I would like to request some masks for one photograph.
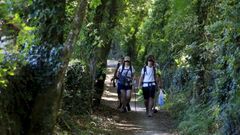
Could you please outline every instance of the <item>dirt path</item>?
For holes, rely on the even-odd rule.
[[[113,134],[122,135],[120,134],[127,135],[134,135],[132,134],[139,135],[174,135],[173,131],[174,129],[172,121],[170,116],[168,112],[163,110],[161,110],[157,113],[154,114],[153,117],[147,117],[143,104],[143,103],[138,101],[136,104],[136,109],[135,106],[135,93],[133,92],[131,104],[131,107],[132,111],[126,113],[122,113],[118,112],[112,115],[116,129],[116,132],[112,132]],[[112,68],[109,68],[108,71],[106,83],[106,89],[104,92],[102,103],[110,107],[114,110],[116,110],[118,104],[117,97],[116,88],[114,88],[109,84],[111,84],[110,80],[112,76],[113,70]]]

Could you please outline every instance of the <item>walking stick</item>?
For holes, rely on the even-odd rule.
[[[136,111],[136,101],[137,103],[136,99],[137,101],[136,96],[136,88],[134,88],[135,92],[135,113]]]
[[[136,88],[137,90],[136,84],[136,80],[134,80],[134,87],[135,99],[135,113],[136,111],[136,101],[137,103],[136,99],[137,101],[136,96]]]

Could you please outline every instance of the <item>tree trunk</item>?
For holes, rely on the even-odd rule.
[[[102,4],[97,7],[94,19],[93,18],[94,26],[92,27],[98,31],[98,35],[102,40],[104,45],[98,48],[96,48],[96,56],[92,59],[95,59],[96,64],[95,65],[96,67],[91,69],[95,69],[96,70],[92,72],[94,73],[99,72],[104,69],[106,68],[107,62],[107,58],[111,48],[112,42],[112,32],[116,25],[117,13],[118,13],[117,10],[118,9],[117,4],[117,0],[110,0],[112,1],[106,0],[101,0],[101,2]],[[102,84],[95,85],[94,90],[95,90],[93,100],[94,98],[94,107],[97,107],[100,103],[104,88],[105,87],[100,87],[104,85],[104,81],[101,81]],[[104,28],[100,25],[103,23],[107,23],[108,28]],[[108,15],[106,14],[107,12],[108,14]],[[93,74],[95,75],[94,77],[97,75]]]
[[[135,30],[131,37],[127,43],[128,50],[127,51],[127,55],[130,56],[130,57],[132,61],[136,61],[137,55],[137,51],[136,40],[137,42],[136,35],[137,33],[139,28],[138,27],[140,26],[136,25],[138,26],[135,26]]]
[[[196,14],[198,17],[198,25],[199,23],[198,31],[198,35],[199,35],[196,40],[198,43],[198,44],[195,50],[193,58],[194,58],[194,66],[198,69],[197,73],[196,73],[198,77],[196,81],[196,91],[194,92],[196,96],[197,101],[204,101],[204,93],[206,93],[206,84],[205,79],[206,81],[205,75],[205,71],[207,64],[205,59],[201,58],[201,54],[206,51],[201,45],[204,41],[205,36],[205,32],[204,28],[206,24],[207,21],[208,11],[209,6],[213,3],[210,1],[206,1],[198,0],[196,4]],[[204,68],[204,69],[202,68],[203,66]]]
[[[56,77],[55,83],[49,87],[49,89],[46,93],[42,94],[42,93],[37,95],[35,106],[34,106],[32,115],[33,121],[32,119],[29,135],[37,135],[37,134],[41,135],[45,135],[52,132],[56,121],[58,110],[60,106],[60,101],[62,97],[63,87],[64,82],[63,84],[66,69],[71,56],[73,45],[74,45],[79,34],[85,17],[85,14],[87,6],[87,0],[81,0],[81,3],[79,0],[79,4],[73,21],[71,30],[65,43],[64,42],[63,57],[63,66],[62,68]],[[60,39],[59,42],[64,41]],[[60,35],[61,38],[64,35]]]

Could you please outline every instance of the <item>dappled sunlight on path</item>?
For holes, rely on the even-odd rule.
[[[121,113],[119,110],[119,113],[115,116],[113,116],[113,118],[116,122],[115,123],[116,128],[120,131],[116,134],[120,135],[124,134],[125,135],[134,135],[132,134],[139,135],[174,135],[173,130],[174,129],[172,121],[170,116],[168,112],[163,110],[161,110],[157,113],[155,113],[153,117],[147,117],[147,116],[145,112],[145,108],[142,102],[138,101],[136,101],[135,96],[133,91],[132,95],[131,104],[130,102],[131,107],[131,111],[126,113]],[[107,76],[105,89],[104,94],[102,98],[102,104],[104,104],[110,107],[115,110],[117,110],[118,102],[116,90],[116,88],[112,87],[111,80],[113,74],[112,74],[114,69],[112,68],[108,68],[108,72]]]

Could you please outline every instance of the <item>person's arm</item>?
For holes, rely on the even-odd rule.
[[[111,79],[112,82],[115,78],[116,80],[117,69],[117,67],[114,72],[114,74],[112,78]]]
[[[144,79],[143,76],[144,72],[144,68],[142,68],[140,77],[138,83],[139,83],[138,86],[140,88],[142,88],[143,80]]]
[[[121,68],[120,66],[116,72],[116,78],[118,78],[120,73]]]
[[[110,80],[113,80],[117,78],[117,72],[119,67],[117,65],[117,68],[115,69],[113,78]]]
[[[112,79],[111,78],[112,82],[114,79],[118,79],[118,72],[120,67],[119,62],[114,72],[114,75]]]
[[[135,77],[135,70],[132,65],[132,80],[133,80],[137,79]]]
[[[119,62],[115,70],[114,74],[114,78],[117,79],[118,75],[117,77],[117,73],[120,67],[120,63]]]
[[[143,76],[142,73],[139,79],[139,81],[138,88],[142,88],[143,78]]]

